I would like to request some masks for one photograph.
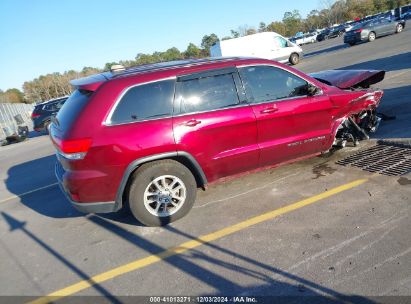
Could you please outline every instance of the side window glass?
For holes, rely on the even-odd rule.
[[[274,43],[275,47],[282,48],[283,48],[287,47],[287,42],[284,38],[277,36],[275,37],[274,38]]]
[[[239,71],[246,90],[248,100],[252,103],[259,103],[272,101],[299,96],[306,96],[308,84],[305,80],[291,73],[279,68],[268,66],[254,66],[241,68],[240,67]]]
[[[44,106],[44,110],[49,111],[54,111],[58,109],[57,106],[58,103],[52,103]]]
[[[236,88],[232,74],[226,74],[222,75],[218,75],[203,78],[199,78],[182,81],[180,85],[179,95],[180,99],[180,113],[186,113],[206,111],[225,108],[239,104],[239,100]]]
[[[166,80],[137,86],[129,89],[121,99],[114,111],[111,118],[111,123],[124,123],[145,120],[155,118],[167,117],[172,115],[172,106],[174,94],[174,80]]]

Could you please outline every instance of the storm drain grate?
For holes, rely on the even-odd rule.
[[[382,174],[392,176],[399,176],[411,172],[411,148],[383,144],[379,144],[371,148],[359,152],[342,160],[335,162],[340,165],[357,167],[369,172]]]

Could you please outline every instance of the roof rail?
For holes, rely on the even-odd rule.
[[[229,61],[243,59],[248,59],[245,57],[213,57],[215,58],[207,57],[209,58],[197,59],[192,59],[173,61],[155,63],[149,64],[139,65],[127,68],[122,71],[116,72],[112,77],[114,78],[125,75],[148,72],[155,70],[164,70],[183,67],[189,67],[206,63],[211,63],[225,61]]]

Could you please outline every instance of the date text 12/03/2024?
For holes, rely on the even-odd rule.
[[[149,300],[150,303],[258,303],[257,299],[255,297],[239,296],[228,297],[220,296],[198,296],[194,297],[184,296],[164,296],[162,297],[158,296],[156,297],[150,297]]]

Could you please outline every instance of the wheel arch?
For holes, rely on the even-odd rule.
[[[137,159],[131,162],[127,167],[124,173],[117,192],[116,199],[117,210],[121,209],[123,205],[125,197],[126,191],[128,189],[130,182],[132,176],[135,171],[144,164],[160,160],[171,159],[176,161],[187,167],[193,175],[197,183],[197,187],[204,187],[208,182],[203,170],[197,161],[190,153],[183,151],[177,151],[175,152],[171,152],[158,154],[150,156]]]

